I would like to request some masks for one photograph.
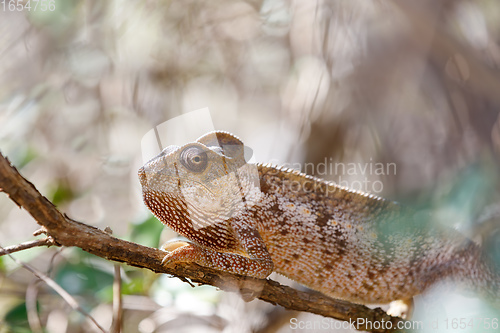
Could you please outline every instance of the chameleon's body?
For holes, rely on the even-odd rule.
[[[479,248],[473,243],[454,233],[436,228],[430,229],[428,224],[413,220],[412,215],[396,203],[374,196],[350,190],[297,172],[264,165],[245,163],[242,142],[226,132],[212,132],[182,147],[170,146],[139,170],[145,203],[162,222],[192,241],[188,244],[181,243],[166,255],[165,262],[191,262],[229,272],[261,278],[267,277],[273,270],[327,295],[360,303],[385,303],[400,299],[409,299],[439,280],[448,277],[458,278],[470,284],[489,285],[496,277],[481,260]]]

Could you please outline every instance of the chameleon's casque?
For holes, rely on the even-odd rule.
[[[144,202],[159,220],[191,241],[167,253],[166,264],[174,262],[194,262],[200,265],[239,274],[262,278],[275,271],[327,295],[360,303],[385,303],[400,299],[408,299],[424,290],[437,281],[449,277],[455,278],[473,286],[498,288],[498,276],[482,261],[479,248],[456,232],[440,229],[425,221],[413,220],[415,215],[393,202],[371,195],[358,192],[294,171],[266,165],[247,163],[244,158],[244,145],[237,137],[225,132],[210,132],[191,144],[168,147],[139,170]]]

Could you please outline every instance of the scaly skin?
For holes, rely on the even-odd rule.
[[[462,281],[472,287],[498,289],[498,278],[481,259],[480,248],[455,232],[432,227],[430,223],[414,220],[414,214],[396,203],[371,195],[354,191],[298,172],[265,165],[245,163],[243,151],[243,143],[231,134],[224,132],[213,132],[181,147],[170,146],[140,169],[139,174],[145,203],[159,220],[192,242],[170,244],[167,248],[174,249],[165,256],[164,263],[190,262],[228,272],[265,279],[274,270],[304,285],[330,296],[364,304],[388,302],[401,299],[407,300],[420,293],[439,280],[449,277]]]

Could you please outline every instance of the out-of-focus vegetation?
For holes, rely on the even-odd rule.
[[[209,107],[215,128],[233,132],[252,148],[258,161],[282,163],[321,163],[396,164],[396,171],[342,173],[313,171],[324,178],[353,185],[355,181],[364,184],[360,189],[432,210],[439,220],[472,236],[487,235],[484,241],[492,255],[499,258],[500,246],[498,226],[500,127],[500,2],[495,0],[371,1],[362,0],[288,1],[273,0],[253,1],[171,1],[94,1],[57,0],[53,11],[9,9],[0,5],[0,149],[39,190],[72,218],[103,228],[110,225],[114,235],[151,246],[158,246],[162,226],[143,207],[136,171],[142,165],[141,138],[150,129],[174,117],[204,107]],[[192,288],[175,280],[124,266],[125,332],[197,331],[248,330],[260,321],[270,306],[257,301],[245,306],[237,296],[217,293],[213,288]],[[5,256],[0,258],[0,332],[29,332],[34,326],[28,324],[28,312],[34,310],[46,332],[85,332],[93,329],[80,314],[74,312],[52,291]],[[39,268],[75,296],[79,303],[105,327],[110,324],[112,264],[74,249],[30,249],[15,256]],[[36,226],[33,220],[2,194],[0,198],[0,245],[7,246],[31,239]]]

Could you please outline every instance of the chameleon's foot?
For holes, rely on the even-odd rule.
[[[398,316],[404,319],[410,319],[413,313],[414,305],[413,298],[408,298],[410,299],[399,300],[391,302],[388,310],[387,313],[392,316]]]
[[[168,242],[161,246],[161,250],[169,253],[164,257],[162,261],[162,265],[169,265],[174,263],[185,262],[194,262],[203,266],[210,266],[207,261],[202,249],[198,246],[194,244],[188,242],[182,241],[171,241],[173,242]]]
[[[272,273],[273,265],[271,258],[251,258],[235,253],[228,253],[218,252],[211,249],[202,247],[194,243],[183,241],[173,241],[162,246],[161,249],[168,252],[162,261],[162,265],[168,265],[185,262],[195,263],[201,266],[216,269],[230,273],[250,276],[263,279]]]

